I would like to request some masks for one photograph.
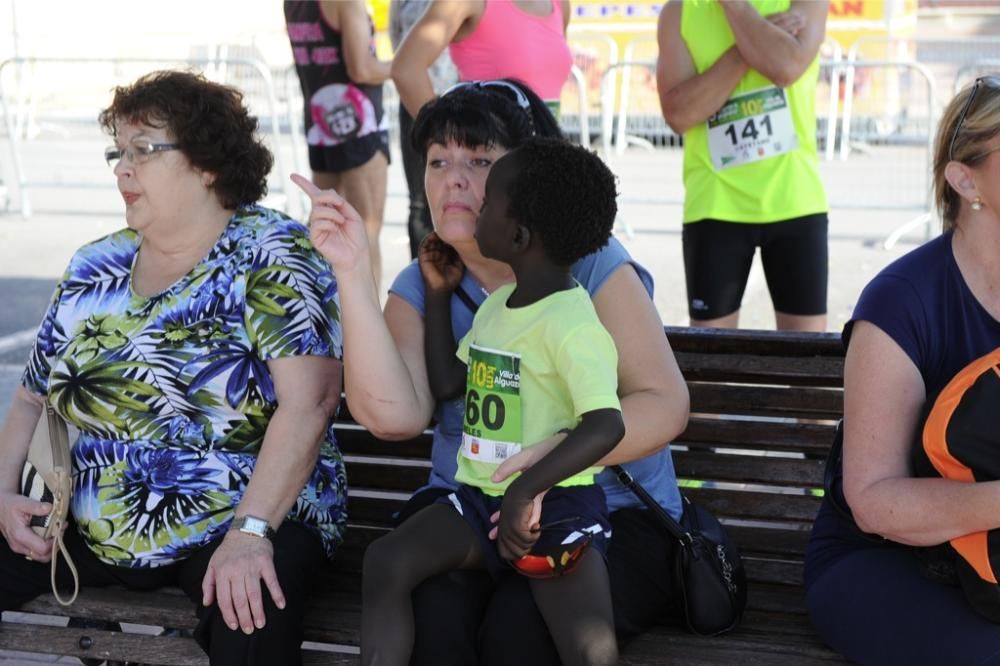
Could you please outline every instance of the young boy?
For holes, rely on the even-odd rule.
[[[607,573],[603,558],[610,529],[604,495],[593,476],[601,470],[591,466],[613,448],[625,433],[617,392],[617,354],[612,339],[600,323],[587,293],[569,274],[572,263],[607,244],[617,211],[614,177],[595,154],[557,139],[533,139],[497,161],[490,171],[475,233],[483,256],[510,264],[517,282],[499,287],[483,303],[456,353],[453,336],[430,333],[450,329],[447,307],[431,307],[455,289],[463,272],[455,254],[434,237],[422,247],[420,263],[428,294],[426,352],[430,386],[437,399],[453,398],[465,391],[465,424],[456,477],[459,490],[410,518],[392,533],[371,545],[365,558],[362,622],[362,659],[364,663],[404,664],[412,648],[411,590],[428,577],[457,568],[486,568],[496,577],[514,571],[503,561],[536,578],[530,586],[564,663],[616,663],[617,653]],[[492,472],[507,457],[564,429],[568,437],[522,475],[502,483],[491,481]],[[490,540],[491,516],[500,509],[496,544]]]

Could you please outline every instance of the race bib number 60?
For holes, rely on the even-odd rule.
[[[776,87],[769,87],[730,98],[719,111],[707,120],[709,148],[714,167],[719,170],[766,159],[792,150],[799,145],[784,90]]]
[[[462,455],[469,459],[488,463],[499,464],[521,449],[522,431],[520,389],[519,355],[471,345],[469,352],[468,373],[463,432]]]

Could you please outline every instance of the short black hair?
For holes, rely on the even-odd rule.
[[[548,107],[530,87],[515,79],[498,79],[519,89],[528,101],[530,109],[524,109],[518,103],[513,92],[501,86],[463,85],[432,100],[422,107],[414,121],[410,136],[411,145],[418,154],[425,156],[428,147],[433,143],[442,144],[453,141],[464,147],[488,147],[499,146],[511,150],[533,136],[562,138],[562,134],[557,121]]]
[[[111,105],[100,112],[99,123],[108,134],[116,136],[116,124],[120,121],[166,128],[194,168],[216,175],[212,187],[224,208],[232,209],[255,203],[267,193],[267,176],[273,164],[273,157],[256,134],[258,122],[244,105],[242,93],[232,87],[209,81],[199,74],[187,71],[161,70],[143,76],[130,85],[116,87]]]
[[[605,246],[610,238],[617,213],[617,196],[616,177],[596,154],[580,146],[561,139],[532,138],[501,159],[515,159],[516,168],[511,178],[508,193],[509,215],[539,237],[549,259],[561,265],[569,265]]]

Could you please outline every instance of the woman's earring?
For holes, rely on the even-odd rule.
[[[971,209],[978,212],[982,210],[983,206],[981,199],[978,196],[971,204]]]

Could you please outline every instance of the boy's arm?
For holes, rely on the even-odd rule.
[[[464,272],[464,266],[454,250],[432,232],[422,241],[418,251],[418,260],[425,287],[425,329],[424,346],[428,379],[432,395],[436,401],[448,400],[461,394],[465,391],[467,371],[466,365],[456,357],[456,344],[452,333],[451,300],[454,291],[460,283]]]
[[[505,491],[501,508],[497,543],[502,558],[515,559],[527,554],[537,536],[530,535],[537,527],[529,524],[535,497],[560,482],[592,466],[614,448],[626,433],[620,410],[605,408],[583,413],[580,422],[557,447],[518,477]]]

